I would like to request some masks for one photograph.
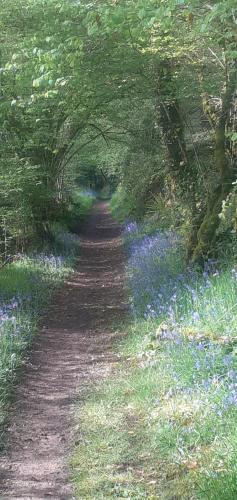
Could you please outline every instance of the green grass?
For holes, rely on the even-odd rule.
[[[227,392],[224,381],[213,380],[208,390],[201,384],[203,374],[206,378],[207,373],[199,374],[201,380],[193,380],[195,369],[188,341],[179,349],[170,349],[158,342],[154,345],[153,336],[156,325],[149,322],[149,333],[147,323],[139,322],[130,329],[128,340],[121,349],[126,360],[112,379],[106,382],[87,400],[79,414],[80,435],[77,437],[79,442],[73,458],[73,470],[76,498],[158,498],[167,499],[176,498],[183,499],[194,498],[231,500],[236,498],[237,449],[236,408],[229,408],[220,415],[217,411]],[[182,387],[190,387],[190,392],[182,391]]]
[[[126,340],[116,347],[121,357],[121,362],[112,375],[87,397],[77,414],[79,432],[72,462],[72,470],[76,498],[95,499],[123,498],[140,499],[174,499],[233,500],[237,499],[237,293],[236,271],[227,263],[223,263],[221,272],[210,272],[208,278],[197,273],[190,277],[190,289],[178,285],[176,278],[181,261],[176,260],[177,272],[173,257],[168,252],[162,265],[169,266],[176,290],[176,297],[172,304],[173,311],[172,322],[169,316],[145,320],[138,317],[128,328]],[[137,269],[129,269],[130,274]]]
[[[128,201],[125,196],[122,190],[119,189],[112,195],[110,205],[112,215],[117,221],[122,223],[129,216],[131,209],[131,208]]]

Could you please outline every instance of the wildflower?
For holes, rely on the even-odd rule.
[[[207,390],[209,389],[212,382],[210,378],[202,380],[202,385],[206,391]]]
[[[229,370],[227,374],[229,378],[229,379],[234,380],[237,378],[237,371],[233,370],[232,368],[231,370]]]
[[[229,367],[232,364],[233,360],[233,359],[232,355],[228,354],[229,355],[225,355],[222,360],[224,365]]]
[[[234,267],[231,271],[233,277],[237,279],[237,271]]]
[[[200,342],[196,345],[197,349],[201,351],[205,350],[208,344],[207,341],[202,341]]]
[[[198,312],[196,311],[192,314],[192,318],[193,322],[196,322],[200,320],[200,316]]]
[[[201,366],[201,364],[199,360],[198,359],[195,363],[195,368],[198,370],[200,370]]]
[[[131,233],[130,234],[138,231],[138,227],[136,222],[129,222],[131,223],[127,223],[125,227],[125,232]]]
[[[231,406],[233,406],[237,407],[237,392],[235,391],[232,392],[231,391],[225,399],[224,399],[223,403],[223,407],[226,409],[227,409]]]

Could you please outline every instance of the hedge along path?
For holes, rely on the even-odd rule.
[[[98,203],[93,207],[82,241],[78,268],[54,298],[35,339],[23,377],[16,388],[14,401],[11,411],[9,428],[7,432],[7,448],[0,460],[1,470],[0,498],[23,499],[43,499],[49,497],[56,499],[74,498],[70,483],[68,464],[73,438],[73,416],[75,403],[87,386],[109,373],[116,360],[112,347],[116,334],[113,328],[114,322],[126,316],[127,307],[123,285],[124,277],[124,259],[120,234],[121,228],[112,220],[106,203]]]

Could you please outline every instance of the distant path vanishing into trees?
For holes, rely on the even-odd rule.
[[[114,222],[109,214],[107,204],[100,202],[95,205],[89,218],[87,227],[82,238],[81,251],[77,269],[67,280],[64,286],[54,297],[33,344],[25,370],[15,390],[15,395],[10,416],[6,450],[0,458],[1,476],[0,498],[21,499],[44,499],[48,497],[55,499],[74,498],[70,484],[68,464],[73,436],[73,415],[75,404],[80,398],[80,391],[84,392],[87,386],[104,376],[116,359],[112,351],[113,340],[116,335],[112,327],[115,321],[125,317],[127,308],[123,286],[124,270],[124,260],[119,226]]]

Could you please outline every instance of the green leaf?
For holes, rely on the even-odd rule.
[[[32,84],[34,88],[39,88],[40,86],[40,80],[38,77],[37,79],[33,79],[33,83]]]
[[[235,142],[237,141],[237,132],[233,132],[235,133],[231,134],[231,139],[234,143]]]

